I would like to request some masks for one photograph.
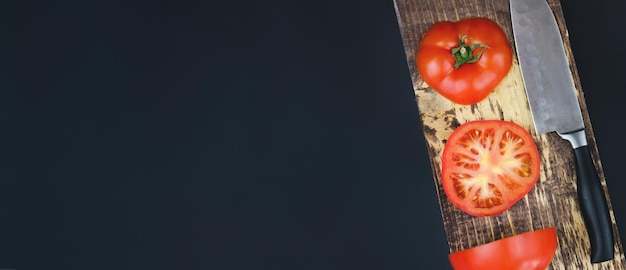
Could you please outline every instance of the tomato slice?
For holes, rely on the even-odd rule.
[[[536,145],[533,139],[526,129],[512,122],[499,120],[478,120],[465,123],[454,130],[446,142],[442,156],[442,182],[445,193],[449,199],[454,205],[468,214],[475,216],[491,216],[499,214],[507,210],[527,194],[534,186],[540,174],[540,159]]]
[[[550,227],[505,238],[489,243],[472,248],[452,253],[448,256],[452,267],[457,270],[545,270],[553,259],[558,243],[557,233],[555,227]]]

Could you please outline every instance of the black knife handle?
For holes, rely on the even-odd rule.
[[[613,259],[614,255],[613,247],[614,243],[612,228],[612,224],[610,220],[609,212],[604,192],[590,154],[589,148],[585,145],[574,149],[575,162],[577,173],[577,189],[580,206],[588,234],[591,246],[591,259],[592,263],[596,263]]]

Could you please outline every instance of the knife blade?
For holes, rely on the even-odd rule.
[[[568,140],[572,145],[577,175],[577,191],[579,203],[591,246],[590,254],[592,263],[596,263],[609,260],[614,257],[613,244],[613,232],[606,200],[603,189],[589,151],[582,115],[559,28],[553,13],[546,0],[510,0],[510,9],[515,45],[518,58],[535,128],[538,134],[555,132],[564,139]]]

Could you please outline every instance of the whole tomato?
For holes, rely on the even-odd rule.
[[[433,24],[426,32],[421,41],[416,57],[417,68],[424,81],[443,96],[456,103],[466,105],[474,104],[486,98],[507,74],[512,66],[512,50],[506,35],[496,22],[485,18],[469,18],[455,22],[446,21]]]

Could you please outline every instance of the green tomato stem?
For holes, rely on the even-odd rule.
[[[467,45],[465,41],[466,37],[464,34],[460,39],[459,46],[451,50],[451,54],[452,53],[456,60],[453,68],[458,68],[462,65],[468,63],[473,63],[478,61],[486,49],[489,48],[486,44],[477,44]],[[479,49],[475,56],[474,54],[474,50]]]

